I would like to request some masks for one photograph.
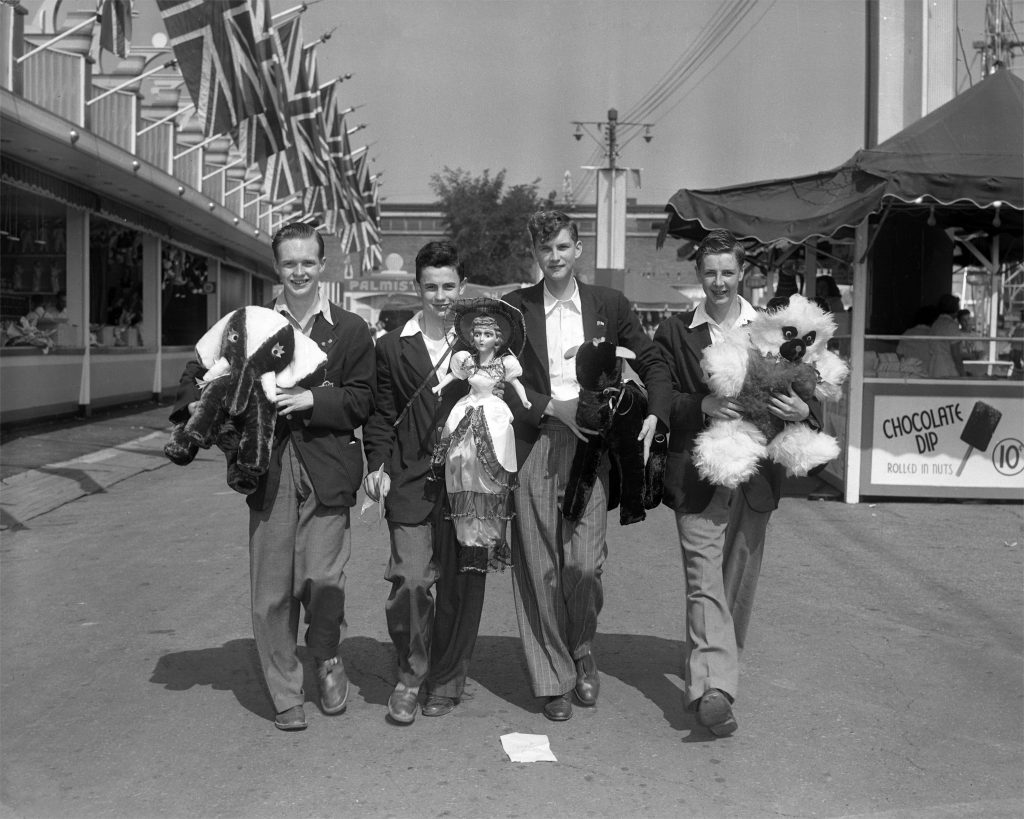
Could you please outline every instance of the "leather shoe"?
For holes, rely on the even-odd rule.
[[[555,721],[564,721],[570,719],[572,715],[572,704],[568,694],[549,697],[547,702],[544,706],[543,711],[544,715],[550,720]]]
[[[333,658],[325,661],[317,661],[317,675],[320,693],[320,702],[323,712],[328,715],[340,714],[346,709],[349,690],[348,680],[343,666],[339,658]]]
[[[592,654],[589,653],[574,661],[577,674],[574,690],[577,698],[582,705],[590,707],[596,705],[600,687],[600,680],[595,660]]]
[[[400,724],[410,724],[415,720],[419,688],[410,688],[399,682],[390,696],[387,705],[389,718],[394,722]]]
[[[424,716],[433,717],[438,717],[443,716],[449,713],[454,709],[456,702],[454,698],[438,695],[430,694],[423,705],[421,711]]]
[[[720,737],[728,736],[737,730],[738,724],[732,711],[731,704],[727,696],[721,691],[717,689],[711,689],[702,696],[698,706],[697,713],[698,721],[714,735]]]
[[[307,729],[307,723],[304,711],[303,706],[299,704],[276,714],[274,726],[283,731],[295,731]]]

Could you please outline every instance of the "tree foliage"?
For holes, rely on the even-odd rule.
[[[537,192],[538,179],[531,183],[505,187],[506,170],[502,170],[492,177],[487,169],[477,178],[460,168],[452,169],[446,166],[442,173],[431,175],[431,187],[437,197],[446,234],[456,245],[464,262],[466,275],[473,282],[489,285],[532,281],[533,265],[529,236],[526,227],[529,216],[545,204]]]

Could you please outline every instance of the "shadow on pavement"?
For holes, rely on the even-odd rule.
[[[697,722],[694,714],[684,709],[681,689],[682,665],[682,645],[680,641],[645,635],[609,633],[598,633],[594,643],[594,654],[601,676],[616,678],[659,707],[673,730],[692,732],[684,741],[694,742],[712,738]],[[494,694],[512,705],[539,714],[543,701],[533,695],[519,638],[481,635],[478,639],[470,671],[471,678]]]
[[[269,720],[274,720],[274,709],[264,686],[256,652],[254,639],[234,639],[218,647],[168,653],[159,658],[149,682],[165,685],[169,691],[185,691],[196,686],[208,686],[216,690],[232,692],[239,704],[256,715]]]
[[[395,683],[396,675],[394,650],[390,641],[381,641],[368,637],[361,636],[346,638],[342,643],[341,652],[347,675],[354,690],[350,693],[350,697],[357,695],[369,704],[386,705]],[[312,670],[312,661],[306,665],[306,692],[316,691],[315,674]]]

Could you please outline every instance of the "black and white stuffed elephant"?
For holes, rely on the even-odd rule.
[[[609,487],[608,510],[619,507],[621,525],[644,521],[647,509],[656,507],[662,500],[667,441],[663,433],[656,436],[646,468],[643,457],[643,442],[637,440],[648,412],[646,393],[637,383],[623,378],[622,359],[636,359],[632,351],[598,338],[566,352],[566,359],[575,356],[580,393],[576,419],[580,426],[599,431],[585,442],[578,441],[562,505],[563,516],[572,522],[580,519],[590,498],[602,458],[608,453],[614,475]]]
[[[315,374],[326,362],[326,355],[317,344],[293,328],[284,316],[268,308],[249,306],[230,312],[208,330],[196,345],[197,360],[205,369],[197,408],[188,419],[175,425],[163,451],[172,462],[182,465],[190,463],[200,449],[216,444],[225,454],[228,464],[227,483],[237,491],[245,495],[255,491],[259,479],[268,469],[277,414],[275,400],[278,388],[294,387]]]

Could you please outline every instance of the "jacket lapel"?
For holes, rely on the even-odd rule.
[[[548,360],[546,333],[546,325],[543,306],[543,281],[533,287],[523,291],[522,309],[526,331],[526,341],[540,367],[541,372],[548,376],[547,360]]]
[[[591,340],[597,338],[608,337],[609,329],[604,303],[597,298],[596,291],[588,285],[578,282],[580,297],[584,335],[585,340]],[[612,342],[618,340],[611,337]]]
[[[406,372],[414,373],[417,384],[433,370],[433,366],[431,362],[421,334],[401,337],[400,342],[401,355]],[[430,383],[435,386],[439,381],[436,370],[430,377]],[[447,360],[440,369],[446,369]]]

